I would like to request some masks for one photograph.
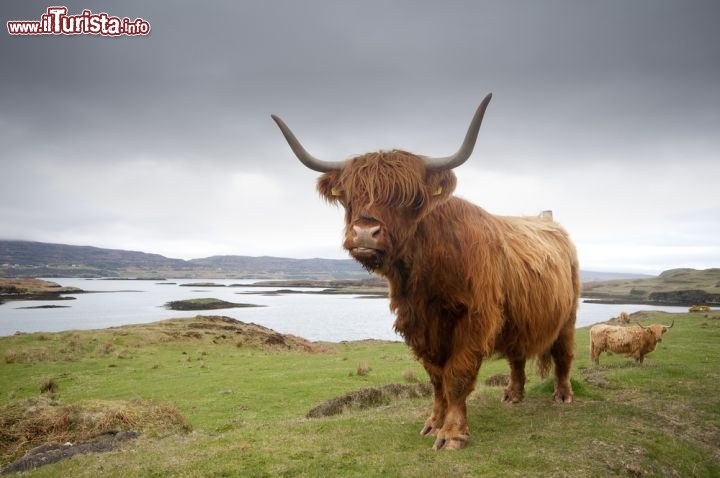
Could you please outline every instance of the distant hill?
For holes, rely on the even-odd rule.
[[[598,271],[584,271],[580,270],[581,282],[586,283],[584,282],[604,281],[624,279],[628,280],[631,279],[647,279],[655,277],[654,275],[635,273],[602,272]]]
[[[227,278],[250,279],[361,279],[371,276],[354,260],[312,259],[298,259],[271,257],[217,256],[200,259],[187,260],[167,258],[161,255],[143,252],[25,241],[5,241],[0,241],[0,277],[107,277],[140,278],[166,277],[179,278]]]
[[[641,279],[624,279],[585,283],[583,285],[583,296],[589,298],[604,302],[653,304],[664,305],[705,305],[720,306],[720,268],[701,270],[683,268],[668,270],[656,277]]]
[[[181,268],[187,266],[186,261],[178,259],[170,259],[160,255],[133,251],[106,249],[88,246],[79,246],[23,241],[0,241],[0,264],[15,264],[27,266],[58,265],[73,266],[77,267],[82,266],[103,269],[121,269],[125,267],[141,265],[148,268],[157,267],[174,267]]]
[[[189,260],[168,258],[161,255],[142,252],[26,241],[0,240],[0,277],[100,277],[151,278],[155,277],[190,278],[286,279],[311,279],[320,280],[369,278],[369,274],[356,262],[350,259],[298,259],[263,256],[257,257],[228,255]],[[615,279],[629,279],[652,277],[638,274],[581,271],[582,282]]]
[[[246,276],[261,276],[292,279],[310,278],[315,279],[336,279],[367,278],[371,275],[361,267],[356,261],[349,259],[325,259],[321,258],[307,259],[298,259],[264,256],[260,257],[240,256],[215,256],[187,261],[192,265],[221,274],[228,273],[240,273]]]

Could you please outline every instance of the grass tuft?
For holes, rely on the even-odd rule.
[[[54,378],[48,378],[41,383],[40,390],[40,394],[47,394],[52,397],[58,392],[59,388],[58,384]]]
[[[402,376],[405,381],[411,383],[415,383],[419,381],[417,375],[414,370],[410,369],[406,369],[402,371]]]
[[[358,363],[356,370],[356,374],[359,376],[365,376],[369,374],[371,370],[372,370],[367,361],[362,361]]]

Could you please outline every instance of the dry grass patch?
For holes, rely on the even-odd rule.
[[[149,400],[133,400],[124,402],[112,401],[94,401],[78,404],[63,404],[46,397],[12,401],[0,407],[0,461],[6,463],[17,458],[32,448],[51,443],[73,443],[84,442],[106,434],[114,434],[124,431],[133,431],[162,436],[175,433],[190,431],[192,427],[183,414],[173,404],[159,404]]]

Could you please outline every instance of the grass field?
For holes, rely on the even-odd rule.
[[[552,383],[542,382],[529,365],[526,401],[517,405],[500,404],[501,387],[483,384],[490,377],[508,372],[503,360],[487,360],[481,370],[477,388],[467,404],[472,437],[462,451],[431,451],[432,439],[418,435],[431,404],[431,397],[396,398],[374,395],[370,402],[354,401],[341,414],[307,419],[306,413],[324,401],[365,388],[427,380],[424,372],[403,343],[372,342],[314,344],[261,329],[243,328],[221,320],[182,320],[93,331],[25,334],[0,339],[0,466],[5,466],[31,448],[52,439],[72,442],[83,441],[105,431],[131,430],[141,432],[139,438],[122,442],[113,451],[79,455],[29,472],[27,476],[418,476],[557,476],[580,477],[720,476],[720,315],[643,313],[634,316],[644,324],[675,321],[675,325],[641,367],[625,357],[602,355],[600,368],[593,367],[588,357],[588,329],[578,329],[573,379],[576,400],[570,405],[556,405],[551,400]]]

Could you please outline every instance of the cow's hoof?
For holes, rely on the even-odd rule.
[[[501,401],[504,403],[510,403],[514,404],[519,403],[523,400],[523,397],[513,393],[507,391],[502,394]]]
[[[444,439],[438,438],[435,442],[432,448],[434,451],[441,450],[458,450],[464,447],[467,440],[466,438],[458,439]]]
[[[557,386],[554,392],[554,398],[555,402],[567,404],[572,402],[572,395],[573,397],[572,389],[569,385],[561,386]]]
[[[420,432],[421,436],[436,436],[438,431],[438,429],[428,424],[426,424]]]
[[[555,402],[564,404],[568,404],[572,402],[572,394],[566,394],[556,393],[554,397]]]

